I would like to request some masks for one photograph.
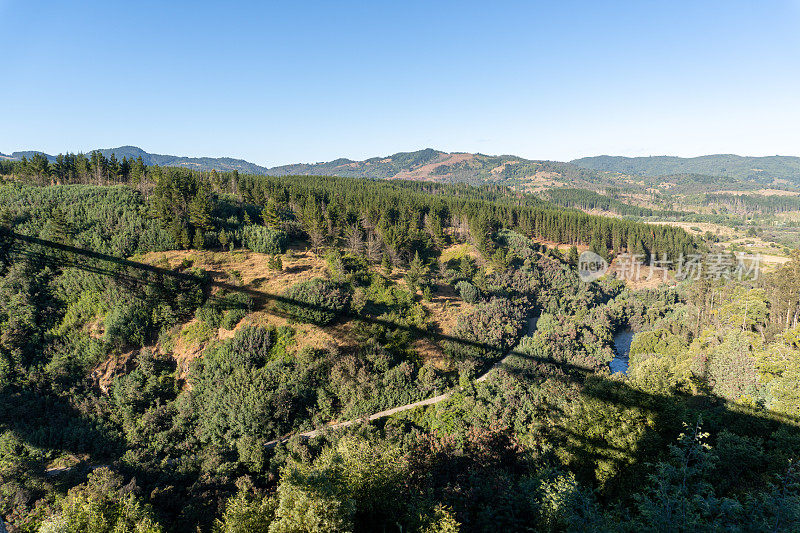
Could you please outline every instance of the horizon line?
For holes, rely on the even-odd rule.
[[[626,155],[603,153],[604,154],[587,155],[570,159],[559,159],[537,158],[510,153],[500,153],[494,154],[482,152],[457,151],[450,151],[429,147],[422,148],[415,150],[403,150],[384,155],[377,155],[361,159],[343,156],[328,160],[300,161],[278,164],[259,163],[242,157],[230,155],[181,155],[168,153],[152,152],[134,144],[123,144],[115,147],[73,151],[66,150],[55,153],[49,153],[43,150],[32,149],[20,150],[14,150],[8,153],[0,151],[0,156],[12,158],[13,154],[26,152],[39,153],[52,157],[62,154],[89,154],[96,150],[104,151],[115,150],[122,148],[133,148],[144,151],[147,155],[194,159],[233,159],[241,161],[267,169],[298,165],[312,165],[328,163],[341,159],[357,162],[362,162],[372,159],[378,159],[404,153],[414,153],[426,150],[433,150],[447,155],[460,154],[482,155],[492,157],[517,157],[531,161],[543,161],[569,163],[582,159],[605,157],[633,159],[672,157],[682,159],[694,159],[715,156],[731,156],[743,158],[764,158],[777,157],[800,158],[800,155],[773,154],[761,155],[742,155],[731,152],[703,153],[699,155],[677,155],[668,153],[644,155]]]

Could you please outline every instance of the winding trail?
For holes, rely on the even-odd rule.
[[[313,438],[319,436],[326,432],[345,428],[361,422],[369,422],[390,416],[402,412],[425,406],[437,404],[451,397],[455,390],[451,390],[442,394],[426,399],[381,411],[355,419],[325,425],[315,429],[290,435],[269,441],[264,444],[267,449],[289,441],[292,437]],[[506,355],[485,372],[475,379],[475,383],[482,383],[499,370],[514,353],[519,343],[508,351]],[[539,316],[533,316],[528,318],[527,330],[523,336],[532,334],[535,330]],[[74,467],[47,469],[45,473],[48,477],[71,471]],[[96,465],[88,467],[92,470],[110,465]],[[175,462],[180,461],[175,458]]]
[[[0,227],[0,236],[4,242],[9,237],[12,245],[16,240],[30,244],[35,244],[75,255],[76,257],[97,260],[138,270],[187,282],[206,284],[232,291],[248,294],[256,301],[268,301],[287,302],[293,305],[307,306],[308,304],[286,297],[267,293],[227,283],[207,279],[181,272],[161,268],[151,265],[75,247],[13,232]],[[344,428],[360,422],[375,420],[420,407],[437,404],[451,397],[454,391],[452,390],[434,397],[378,412],[357,419],[329,424],[313,430],[299,433],[299,436],[308,438],[317,436],[327,431]],[[88,271],[121,279],[123,277],[118,270],[93,266],[76,261],[69,265]],[[503,365],[514,351],[513,347],[505,356],[488,370],[475,380],[479,383],[485,381]],[[453,340],[464,342],[463,339],[451,339],[441,334],[436,334],[410,326],[398,326],[412,332],[430,335],[443,340]],[[73,470],[74,467],[46,468],[44,474],[48,476],[57,476]],[[378,318],[358,316],[354,317],[373,323],[397,327],[398,325]],[[535,329],[538,317],[529,317],[526,335],[530,335]],[[265,447],[273,447],[279,443],[287,442],[294,434],[265,443]],[[90,470],[111,466],[109,465],[83,465]],[[124,276],[124,278],[141,284],[143,280],[130,276]],[[48,259],[45,255],[33,255],[33,257],[44,262]],[[5,533],[6,526],[0,517],[0,533]],[[177,463],[181,459],[168,459],[169,464]]]
[[[451,397],[455,390],[451,391],[426,399],[381,411],[356,419],[330,424],[308,431],[287,436],[267,442],[263,446],[270,448],[287,441],[294,436],[305,438],[314,438],[328,431],[345,428],[360,422],[368,422],[394,415],[401,412],[439,403]],[[502,366],[515,351],[517,344],[508,351],[505,356],[480,376],[475,379],[476,384],[486,380]],[[534,332],[538,320],[537,316],[528,317],[528,327],[523,337]]]

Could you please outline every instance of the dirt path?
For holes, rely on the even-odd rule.
[[[367,422],[390,416],[405,411],[442,402],[450,397],[454,391],[450,391],[437,396],[371,414],[357,419],[331,424],[312,430],[270,441],[264,444],[266,447],[270,448],[280,443],[284,443],[294,436],[309,438],[317,437],[327,431],[340,429],[348,427],[359,422]],[[475,380],[478,383],[485,381],[493,374],[497,372],[497,369],[504,365],[516,348],[516,345],[500,360]],[[528,327],[525,335],[533,334],[539,317],[530,317],[528,320]]]
[[[284,443],[294,436],[309,438],[317,437],[327,431],[345,428],[360,422],[367,422],[387,417],[401,412],[439,403],[449,398],[455,391],[451,391],[426,399],[381,411],[356,419],[326,425],[316,429],[288,436],[270,441],[263,445],[269,449],[280,443]],[[498,368],[504,365],[516,348],[516,345],[500,360],[484,373],[476,378],[477,383],[483,382],[496,372]],[[526,335],[531,335],[535,330],[538,317],[529,317]],[[50,469],[45,472],[47,476],[58,475],[70,471],[72,467]],[[88,467],[93,470],[106,465]]]

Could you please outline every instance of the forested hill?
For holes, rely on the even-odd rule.
[[[0,521],[13,533],[44,531],[115,533],[351,531],[460,532],[800,531],[800,384],[800,257],[757,279],[732,275],[733,262],[679,227],[591,215],[502,187],[324,176],[273,176],[144,165],[139,158],[114,162],[97,153],[0,163]],[[611,275],[586,283],[579,276],[579,245],[606,257],[634,254],[664,270],[671,258],[706,258],[717,273],[636,292]],[[623,210],[615,196],[566,189],[551,198],[563,205]],[[608,373],[618,331],[630,338],[628,374]],[[570,244],[567,256],[540,241]],[[741,202],[732,193],[718,201]]]
[[[551,179],[561,182],[573,181],[584,182],[605,182],[609,180],[608,173],[585,169],[563,162],[526,159],[511,155],[491,155],[458,152],[448,153],[428,148],[413,152],[402,152],[384,157],[376,157],[360,161],[340,159],[324,163],[288,165],[269,169],[268,173],[274,175],[295,175],[300,174],[416,180],[474,184],[493,183],[509,184],[534,178]]]
[[[143,164],[186,168],[203,171],[238,171],[243,173],[280,176],[289,175],[325,175],[385,179],[400,179],[479,184],[490,182],[510,184],[535,178],[574,183],[610,183],[608,173],[584,169],[567,163],[552,161],[534,161],[511,155],[490,156],[481,154],[459,153],[448,153],[428,148],[413,152],[402,152],[387,156],[375,157],[361,161],[342,158],[327,162],[294,164],[267,168],[244,160],[224,157],[218,158],[207,157],[197,158],[152,154],[132,145],[98,150],[107,159],[113,154],[118,161],[141,159]],[[20,160],[24,157],[30,159],[39,152],[30,150],[13,152],[10,156],[0,156],[7,159]],[[44,154],[50,163],[56,163],[57,156]]]
[[[325,162],[292,164],[268,168],[240,159],[224,157],[187,157],[149,153],[133,145],[96,150],[108,159],[139,161],[146,166],[179,167],[201,171],[237,171],[241,173],[278,176],[295,175],[323,175],[379,179],[398,179],[449,183],[500,184],[528,192],[535,192],[558,187],[577,187],[593,189],[608,187],[651,187],[666,182],[678,187],[698,187],[705,191],[728,190],[732,187],[752,188],[767,184],[771,186],[800,185],[800,158],[779,156],[758,158],[729,155],[712,155],[689,159],[667,156],[640,158],[602,156],[579,159],[569,162],[531,160],[512,155],[488,155],[477,153],[454,152],[450,153],[429,148],[411,152],[403,152],[359,161],[343,158]],[[0,159],[12,160],[31,159],[41,151],[18,151],[8,155],[0,154]],[[57,163],[57,156],[44,154],[50,164]]]
[[[216,170],[221,171],[232,171],[236,170],[243,173],[266,174],[268,169],[241,159],[226,157],[203,157],[197,158],[149,153],[136,146],[122,146],[117,148],[97,149],[106,158],[110,158],[112,154],[120,161],[124,158],[131,160],[141,159],[144,164],[150,166],[169,166],[182,167],[204,171]],[[16,151],[7,156],[0,154],[0,158],[5,158],[15,160],[20,160],[24,157],[30,159],[39,152],[34,150]],[[44,154],[50,163],[57,162],[57,156]]]
[[[800,157],[788,156],[746,157],[730,154],[718,154],[687,158],[668,156],[634,157],[612,156],[607,155],[577,159],[569,163],[588,169],[610,172],[648,176],[662,176],[680,174],[698,174],[710,176],[721,176],[744,180],[754,180],[759,181],[777,179],[787,180],[795,184],[800,183]]]

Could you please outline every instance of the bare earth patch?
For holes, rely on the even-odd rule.
[[[115,378],[119,375],[127,373],[130,362],[135,358],[139,351],[137,350],[127,350],[120,353],[113,353],[109,355],[107,359],[93,370],[91,376],[103,393],[107,393]]]
[[[214,280],[229,283],[240,283],[243,287],[279,296],[290,286],[309,279],[328,276],[326,262],[307,249],[296,247],[282,257],[283,269],[278,272],[267,267],[268,255],[242,250],[223,252],[188,250],[149,253],[134,259],[151,264],[172,268],[178,267],[185,261],[208,272]],[[192,360],[200,357],[211,341],[232,338],[237,329],[249,324],[275,327],[288,326],[295,331],[293,351],[305,348],[333,350],[344,352],[356,350],[359,345],[353,334],[354,322],[343,322],[324,327],[290,320],[275,308],[274,301],[250,313],[232,330],[219,329],[213,332],[210,339],[194,339],[190,333],[199,323],[194,319],[176,328],[173,333],[175,342],[170,354],[176,359],[179,376],[186,378]],[[436,331],[449,334],[459,314],[473,308],[464,302],[448,287],[442,286],[435,292],[432,302],[423,302]],[[446,368],[449,362],[437,343],[427,339],[418,339],[413,344],[423,361],[431,360],[441,368]],[[388,278],[404,287],[405,269],[397,268]],[[459,248],[450,252],[474,256],[478,253],[469,244]],[[380,271],[380,266],[373,266],[371,270]]]
[[[419,180],[430,180],[436,178],[433,173],[437,167],[444,165],[452,165],[466,161],[470,161],[475,158],[474,154],[464,153],[453,153],[451,154],[442,154],[433,162],[421,166],[415,169],[407,171],[401,171],[391,178],[394,179]]]
[[[724,236],[734,236],[738,234],[733,228],[717,224],[705,222],[689,222],[667,221],[646,222],[646,223],[657,225],[668,225],[682,228],[691,234],[695,235],[709,231],[713,234]],[[693,229],[697,227],[700,231]]]
[[[778,189],[764,188],[766,189],[748,190],[731,190],[717,191],[713,194],[728,194],[739,195],[743,194],[769,196],[796,196],[800,195],[800,191],[793,191]]]

